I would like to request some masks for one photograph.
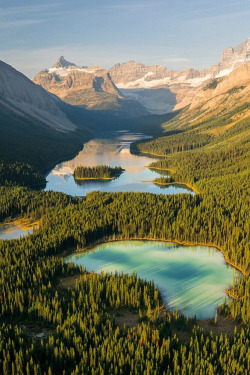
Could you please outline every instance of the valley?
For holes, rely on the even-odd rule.
[[[103,135],[104,138],[93,139],[83,145],[83,149],[74,159],[58,164],[46,177],[47,182],[45,190],[47,191],[51,190],[79,196],[84,196],[88,193],[96,190],[110,192],[129,191],[148,192],[156,194],[166,194],[193,193],[192,189],[181,186],[174,185],[163,187],[155,185],[152,180],[159,176],[159,171],[147,168],[150,163],[156,159],[140,155],[131,154],[130,149],[131,143],[136,140],[147,137],[141,133],[133,133],[126,130],[122,130]],[[74,169],[83,165],[93,167],[102,164],[106,164],[112,167],[117,165],[122,167],[124,171],[118,178],[111,180],[75,180],[73,176]]]
[[[142,375],[245,374],[249,373],[250,305],[250,259],[249,236],[250,84],[249,38],[237,47],[225,50],[219,63],[202,71],[193,69],[177,72],[160,65],[146,65],[132,61],[116,65],[107,71],[99,66],[78,66],[61,57],[53,66],[38,73],[32,81],[5,63],[0,64],[0,353],[0,374],[27,375],[133,374]],[[101,172],[110,173],[105,180]]]

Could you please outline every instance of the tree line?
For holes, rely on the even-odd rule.
[[[111,193],[93,192],[87,195],[86,199],[71,197],[61,193],[38,191],[18,186],[5,186],[0,188],[0,220],[21,216],[39,220],[39,228],[32,235],[16,240],[0,241],[0,373],[6,374],[132,374],[249,374],[250,309],[249,246],[249,142],[247,138],[237,138],[242,122],[237,129],[231,130],[238,141],[220,146],[171,154],[151,166],[173,170],[171,177],[175,182],[186,182],[195,186],[200,194],[158,195],[146,193]],[[234,298],[220,306],[220,311],[241,323],[241,329],[230,336],[209,334],[198,328],[192,329],[192,321],[178,313],[160,312],[162,301],[160,293],[152,282],[147,282],[132,275],[113,274],[113,275],[89,273],[73,264],[64,262],[62,254],[71,248],[78,249],[84,248],[98,240],[129,238],[133,237],[176,240],[187,242],[214,244],[221,248],[229,261],[241,268],[244,274],[232,286],[231,292]],[[113,312],[119,312],[122,307],[139,315],[141,323],[131,328],[119,328],[113,318]],[[49,335],[36,342],[23,327],[31,324],[39,326],[42,332],[49,328]],[[77,278],[75,288],[63,289],[59,287],[60,281],[68,277]],[[180,340],[176,334],[176,328],[189,333],[187,342]]]
[[[75,168],[74,173],[74,178],[77,179],[93,179],[91,178],[98,179],[103,179],[101,178],[111,179],[119,176],[123,171],[123,169],[119,166],[112,167],[105,165],[100,165],[92,167],[84,166],[79,166]]]

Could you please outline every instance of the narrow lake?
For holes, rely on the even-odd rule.
[[[23,236],[33,233],[33,228],[25,229],[20,228],[18,225],[13,224],[9,224],[7,225],[1,225],[0,228],[0,239],[4,240],[17,239]]]
[[[110,192],[123,192],[127,191],[148,192],[158,194],[169,194],[186,193],[195,194],[192,190],[183,186],[174,185],[166,186],[160,186],[148,181],[152,181],[159,176],[159,171],[154,171],[145,167],[156,159],[145,156],[134,155],[130,153],[130,144],[136,140],[146,138],[142,133],[133,133],[126,131],[118,131],[105,138],[94,139],[84,144],[84,148],[74,159],[58,164],[49,174],[46,178],[47,182],[45,190],[52,190],[66,193],[75,196],[84,196],[88,193],[95,190]],[[80,181],[74,181],[73,172],[76,167],[81,165],[86,166],[94,166],[104,164],[112,167],[117,166],[121,166],[125,171],[120,177],[114,180],[102,181],[98,180]]]
[[[169,309],[174,309],[182,310],[186,316],[202,319],[214,318],[217,305],[222,304],[225,298],[229,299],[223,290],[233,283],[233,278],[240,274],[237,270],[225,263],[224,257],[221,252],[214,248],[203,246],[185,246],[172,243],[157,241],[136,241],[121,241],[105,243],[94,247],[89,251],[71,255],[65,258],[65,262],[73,262],[79,265],[83,265],[87,271],[103,272],[121,272],[131,274],[134,270],[138,276],[149,281],[153,280],[155,284],[161,292],[165,306]]]

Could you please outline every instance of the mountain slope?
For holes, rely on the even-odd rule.
[[[167,135],[174,131],[179,134],[169,135],[147,142],[139,142],[134,145],[135,150],[154,154],[163,155],[175,152],[179,152],[192,150],[196,148],[210,149],[219,148],[226,148],[228,144],[233,145],[248,142],[250,138],[250,62],[242,65],[228,75],[223,78],[216,79],[198,91],[194,97],[190,106],[179,113],[171,120],[161,125]]]
[[[66,132],[72,132],[77,128],[67,117],[59,107],[59,100],[40,87],[36,85],[26,77],[6,63],[0,61],[0,101],[2,106],[4,106],[10,110],[15,111],[17,115],[27,117],[42,122],[46,125],[56,130]]]
[[[66,113],[67,108],[65,103],[39,86],[35,84],[22,74],[4,62],[0,62],[0,159],[9,162],[17,161],[30,163],[37,168],[42,170],[47,168],[59,159],[65,157],[72,155],[82,148],[82,140],[89,137],[89,131],[81,124],[71,120]]]
[[[222,78],[216,79],[198,91],[192,100],[190,107],[181,112],[174,120],[163,125],[165,130],[168,131],[175,129],[183,130],[199,128],[200,130],[207,128],[209,123],[210,133],[214,129],[213,134],[225,132],[231,127],[238,124],[242,120],[249,118],[250,112],[250,62],[242,65],[228,75]],[[221,126],[217,125],[221,122]]]

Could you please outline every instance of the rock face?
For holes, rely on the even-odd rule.
[[[250,60],[250,38],[234,49],[231,47],[227,48],[222,54],[221,60],[210,68],[201,71],[191,68],[177,72],[172,70],[168,70],[165,66],[158,65],[148,66],[134,61],[130,61],[122,64],[115,64],[109,71],[110,75],[117,87],[122,89],[141,88],[157,88],[168,85],[169,86],[182,84],[182,85],[186,84],[190,87],[198,87],[210,79],[225,76],[242,64]]]
[[[0,105],[24,118],[32,118],[37,121],[56,130],[63,132],[71,132],[75,130],[76,126],[69,120],[60,107],[60,99],[52,95],[41,87],[36,85],[22,74],[9,65],[1,61],[0,62]]]
[[[132,61],[115,65],[108,71],[99,66],[85,67],[79,67],[72,63],[66,60],[61,56],[54,66],[39,73],[35,76],[33,81],[59,97],[66,102],[70,104],[84,106],[89,109],[98,109],[118,111],[132,109],[132,113],[139,115],[149,113],[161,114],[185,107],[186,105],[190,104],[196,92],[214,79],[224,77],[243,64],[250,61],[250,37],[240,45],[234,48],[227,48],[223,53],[220,61],[208,69],[200,71],[192,68],[180,71],[168,70],[165,66],[159,65],[148,66],[138,62]]]
[[[75,66],[75,64],[70,62],[66,60],[65,60],[64,56],[61,56],[57,61],[52,68],[67,68]]]

